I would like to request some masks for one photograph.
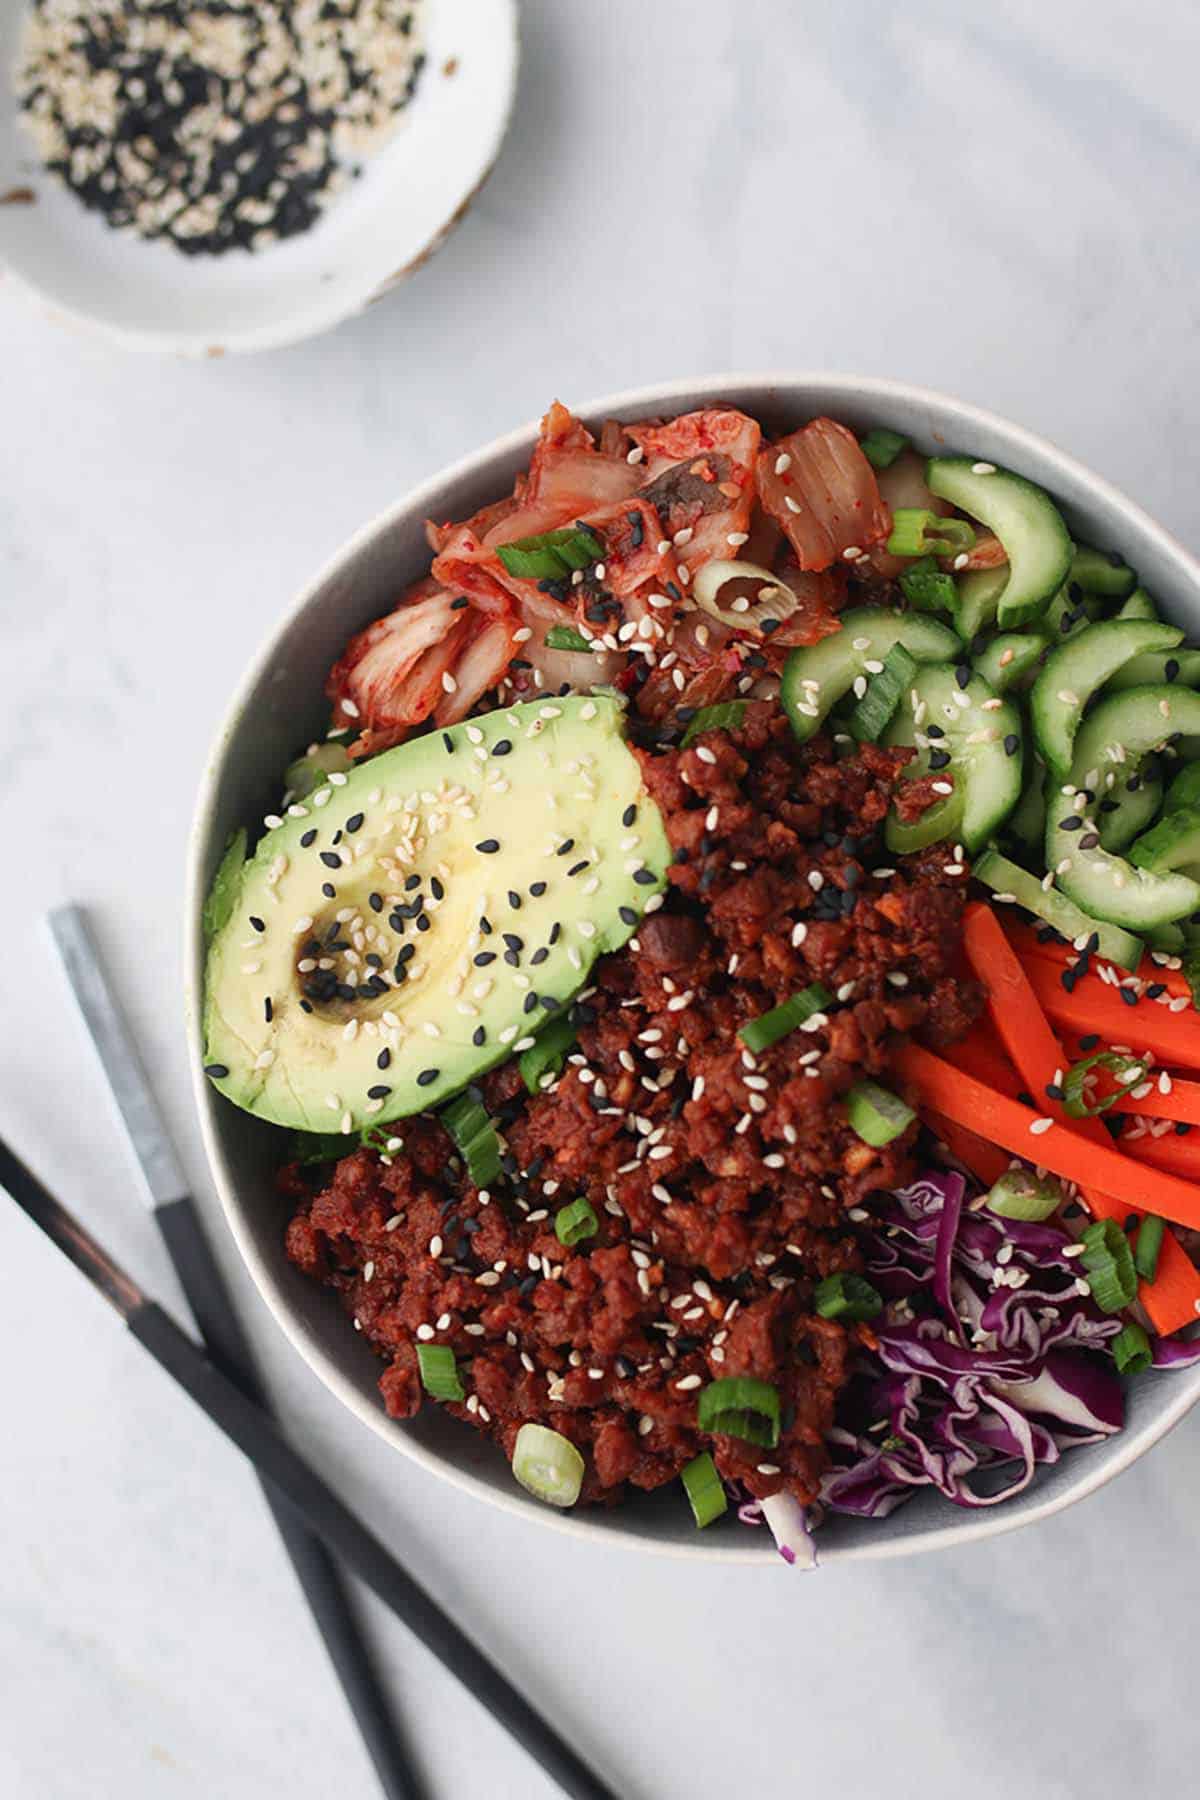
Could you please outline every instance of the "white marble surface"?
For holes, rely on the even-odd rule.
[[[258,1307],[216,1216],[192,1120],[179,1018],[179,920],[184,840],[200,760],[232,681],[297,584],[349,530],[409,483],[543,405],[669,374],[776,365],[890,372],[960,392],[1058,438],[1196,541],[1196,18],[1170,0],[817,4],[546,0],[526,6],[525,69],[514,132],[490,187],[445,251],[394,299],[327,339],[259,360],[188,365],[127,359],[59,330],[0,282],[0,625],[5,703],[0,721],[0,1127],[156,1288],[178,1300],[151,1232],[130,1201],[129,1164],[39,927],[40,908],[69,894],[90,904],[289,1428],[634,1800],[815,1794],[1057,1799],[1187,1789],[1200,1742],[1193,1688],[1200,1419],[1187,1423],[1134,1472],[1077,1511],[1026,1534],[941,1558],[799,1579],[774,1566],[748,1575],[573,1547],[426,1482],[324,1394]],[[0,1207],[4,1424],[0,1439],[0,1793],[15,1800],[371,1796],[374,1785],[249,1478],[59,1259],[8,1207]],[[371,1606],[368,1618],[440,1800],[547,1800],[553,1789],[397,1625]]]

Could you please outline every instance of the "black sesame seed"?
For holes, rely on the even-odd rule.
[[[568,878],[572,878],[587,869],[589,865],[587,859],[576,862],[567,871]]]
[[[574,848],[575,840],[572,838],[567,838],[557,849],[556,854],[560,856],[566,855]]]
[[[377,914],[382,912],[384,904],[383,896],[376,892],[374,892],[369,895],[368,903],[372,911]]]
[[[317,832],[315,828],[310,828],[304,832],[299,840],[301,847],[306,848],[310,847],[315,841],[317,836]]]
[[[351,1001],[359,998],[357,986],[349,983],[335,983],[335,991],[337,997],[346,1001]]]
[[[325,866],[331,869],[336,869],[342,867],[342,859],[340,855],[332,851],[320,852],[320,859]]]
[[[971,670],[969,665],[961,664],[955,667],[955,677],[958,687],[965,690],[969,684],[971,677]]]
[[[450,610],[460,610],[465,608],[469,605],[469,601],[468,597],[464,595],[455,598],[451,603]]]
[[[940,749],[930,751],[928,760],[930,770],[937,770],[943,769],[949,765],[951,761],[950,752]]]
[[[489,855],[498,852],[500,848],[499,841],[494,838],[487,838],[476,843],[475,848],[479,853]]]
[[[1059,829],[1069,832],[1081,830],[1083,826],[1083,820],[1081,816],[1074,814],[1058,821]]]
[[[544,994],[538,996],[538,1001],[542,1008],[547,1011],[555,1011],[559,1009],[561,1003],[556,997]]]
[[[503,959],[506,964],[512,967],[516,968],[520,966],[520,956],[518,952],[510,948],[505,950],[503,954]]]
[[[536,995],[531,992],[525,995],[523,1005],[523,1010],[526,1015],[535,1010],[538,1003]]]
[[[1126,785],[1128,792],[1135,792],[1139,790],[1142,784],[1140,775],[1134,774],[1129,776]]]
[[[945,736],[945,732],[943,728],[935,723],[931,723],[926,726],[926,735],[935,739],[940,739]]]
[[[1088,1052],[1095,1048],[1100,1042],[1100,1038],[1099,1034],[1093,1033],[1084,1036],[1079,1039],[1079,1047],[1086,1052]]]
[[[331,899],[336,898],[337,891],[333,883],[328,882],[324,882],[321,889],[323,895],[327,898]]]
[[[447,753],[453,753],[455,748],[453,740],[448,732],[442,732],[442,742]]]
[[[416,947],[412,942],[402,947],[398,955],[397,961],[402,964],[411,959],[416,953]]]
[[[548,959],[549,951],[545,945],[537,949],[533,954],[530,960],[532,965],[539,965],[543,963]]]
[[[432,876],[430,882],[430,886],[431,892],[434,898],[440,901],[445,897],[445,890],[444,885],[437,876]]]
[[[1122,1001],[1131,1007],[1137,1004],[1139,996],[1133,989],[1124,986],[1120,986],[1117,990]]]
[[[475,966],[480,967],[486,967],[493,963],[497,958],[497,953],[490,951],[481,951],[474,956],[473,961]]]
[[[650,885],[655,883],[656,878],[652,871],[643,867],[633,872],[633,880],[640,885]]]
[[[311,1002],[307,999],[301,999],[299,1003],[302,1010],[306,1013],[311,1014],[313,1010]]]
[[[217,1061],[204,1066],[204,1073],[214,1079],[225,1079],[230,1073],[229,1067]]]
[[[627,830],[635,823],[637,815],[637,808],[636,804],[632,803],[627,806],[622,815],[622,824]]]
[[[377,1084],[367,1090],[367,1096],[371,1099],[382,1099],[387,1097],[392,1091],[391,1087],[383,1084]]]
[[[1180,664],[1175,658],[1169,658],[1164,665],[1164,672],[1167,682],[1172,682],[1177,679],[1180,671]]]
[[[549,935],[549,943],[552,945],[558,941],[561,931],[561,926],[560,922],[555,922],[552,926]]]
[[[621,921],[627,925],[633,927],[637,925],[639,916],[634,909],[622,904],[618,909],[618,914]]]
[[[1097,832],[1093,831],[1085,834],[1079,839],[1079,846],[1081,850],[1086,850],[1095,849],[1100,843],[1100,837]]]
[[[1166,990],[1165,984],[1158,982],[1151,982],[1146,989],[1146,996],[1151,999],[1158,999]]]
[[[507,739],[501,739],[496,742],[492,749],[491,754],[496,757],[500,757],[508,755],[511,751],[513,746],[511,740]]]
[[[1174,1127],[1174,1134],[1181,1137],[1188,1135],[1192,1129],[1191,1123],[1185,1122],[1177,1122]]]
[[[359,830],[364,822],[365,815],[361,812],[357,812],[347,819],[345,825],[345,830],[349,833],[353,834]]]
[[[482,1046],[486,1040],[486,1029],[482,1026],[478,1026],[474,1031],[472,1035],[472,1043],[477,1047]]]
[[[1020,740],[1017,734],[1008,733],[1003,740],[1005,753],[1010,756],[1016,755],[1020,747]]]
[[[530,892],[533,897],[541,897],[547,890],[547,883],[543,881],[531,883]]]
[[[420,932],[424,932],[430,930],[431,922],[426,914],[422,912],[416,919],[416,929]]]
[[[391,1050],[385,1047],[380,1052],[376,1060],[377,1066],[380,1070],[384,1070],[389,1067],[391,1060]]]
[[[416,1078],[418,1085],[422,1087],[428,1086],[438,1079],[440,1074],[440,1070],[436,1068],[428,1068],[419,1072]]]
[[[257,932],[262,932],[266,929],[264,921],[259,917],[254,915],[250,915],[248,921],[252,928]]]
[[[524,948],[524,941],[519,935],[510,932],[506,932],[501,934],[504,942],[511,950],[519,951]]]
[[[481,932],[485,935],[491,935],[493,931],[493,927],[491,922],[486,915],[481,915],[479,922]]]
[[[266,996],[263,1003],[264,1018],[267,1023],[271,1023],[273,1018],[273,1003],[271,997]]]
[[[508,890],[507,897],[511,909],[515,910],[519,910],[521,906],[521,899],[519,894],[514,890]]]

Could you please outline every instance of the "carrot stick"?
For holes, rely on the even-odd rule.
[[[952,1050],[953,1060],[980,1081],[1015,1099],[1022,1090],[1022,1082],[1003,1045],[983,1020],[974,1026],[969,1034],[955,1043]]]
[[[1043,939],[1033,930],[1015,920],[1005,920],[1006,932],[1022,957],[1035,956],[1052,963],[1061,969],[1072,967],[1080,955],[1072,946]],[[1170,996],[1184,998],[1190,1003],[1192,998],[1190,985],[1181,971],[1160,965],[1147,953],[1143,957],[1136,974],[1144,984],[1160,984]],[[1129,972],[1115,965],[1108,965],[1114,968],[1120,980],[1127,979]],[[1102,958],[1093,955],[1090,960],[1090,972]]]
[[[1200,1083],[1173,1078],[1170,1092],[1165,1094],[1155,1085],[1150,1093],[1134,1099],[1128,1092],[1116,1100],[1108,1110],[1113,1113],[1130,1113],[1158,1119],[1163,1118],[1193,1125],[1200,1125]]]
[[[1099,1119],[1070,1119],[1061,1103],[1047,1097],[1046,1088],[1060,1081],[1068,1060],[1047,1019],[1031,980],[990,906],[974,902],[965,909],[963,925],[965,954],[973,972],[984,988],[991,1023],[1038,1109],[1089,1143],[1111,1152],[1113,1142]],[[1200,1296],[1200,1273],[1172,1234],[1166,1233],[1153,1284],[1142,1282],[1139,1295],[1158,1331],[1175,1330],[1196,1318]],[[1094,1217],[1124,1218],[1137,1209],[1096,1184],[1080,1182],[1080,1197]],[[1036,1162],[1044,1161],[1037,1147],[1024,1153]],[[989,1084],[1008,1094],[1005,1085],[994,1080]],[[976,1073],[964,1057],[963,1066]]]
[[[1097,1034],[1104,1043],[1125,1044],[1136,1050],[1147,1050],[1169,1065],[1200,1069],[1200,1016],[1192,1012],[1172,1012],[1164,1005],[1144,998],[1131,1006],[1121,1000],[1117,990],[1090,973],[1070,991],[1062,986],[1061,972],[1054,963],[1041,956],[1022,956],[1022,964],[1044,1012],[1071,1039]]]
[[[1090,1142],[1068,1127],[1053,1120],[1041,1131],[1030,1130],[1040,1119],[1028,1107],[1003,1095],[910,1040],[897,1055],[895,1067],[909,1081],[922,1104],[1011,1152],[1079,1185],[1096,1188],[1120,1204],[1124,1215],[1131,1210],[1130,1193],[1136,1193],[1139,1206],[1192,1229],[1200,1229],[1200,1188],[1168,1173],[1136,1163],[1116,1149]]]
[[[1158,1137],[1148,1133],[1136,1138],[1119,1140],[1123,1153],[1140,1162],[1144,1162],[1194,1183],[1200,1183],[1200,1141],[1191,1137],[1181,1138],[1169,1133]]]
[[[932,1110],[923,1114],[927,1124],[957,1160],[985,1187],[990,1188],[1011,1166],[1011,1159],[995,1145]]]

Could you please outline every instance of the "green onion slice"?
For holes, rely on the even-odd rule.
[[[681,742],[681,748],[686,748],[703,732],[715,729],[733,729],[739,727],[744,720],[746,705],[745,700],[734,700],[703,707],[698,710],[689,722]]]
[[[559,1209],[555,1218],[555,1230],[560,1242],[567,1248],[596,1235],[600,1223],[588,1199],[582,1197]]]
[[[484,1187],[497,1179],[501,1168],[501,1144],[494,1125],[482,1105],[469,1093],[463,1093],[441,1109],[440,1117],[464,1159],[470,1179],[478,1187]]]
[[[920,610],[956,612],[958,600],[958,591],[953,577],[940,569],[934,559],[930,557],[915,563],[901,572],[900,585],[905,597]]]
[[[592,653],[592,644],[575,628],[564,625],[554,625],[546,632],[544,641],[547,648],[559,650],[586,653]]]
[[[904,557],[954,556],[972,549],[976,541],[974,529],[967,521],[951,517],[941,517],[930,509],[916,508],[897,508],[893,514],[893,528],[886,546],[888,554]]]
[[[779,1442],[781,1406],[777,1389],[771,1384],[753,1377],[725,1377],[709,1383],[699,1394],[697,1412],[699,1429],[713,1434],[733,1436],[762,1447],[773,1448]]]
[[[560,580],[604,557],[603,543],[588,528],[576,526],[534,535],[497,546],[497,553],[507,572],[522,578]]]
[[[534,1043],[519,1058],[518,1065],[521,1076],[529,1093],[534,1094],[541,1090],[545,1076],[558,1074],[562,1068],[567,1054],[576,1039],[576,1027],[571,1024],[567,1014],[563,1013],[553,1019],[538,1033]]]
[[[1030,1169],[1009,1169],[1000,1176],[988,1192],[986,1203],[990,1210],[1001,1217],[1025,1221],[1040,1222],[1052,1216],[1063,1202],[1063,1191],[1054,1180],[1035,1176]]]
[[[1098,1051],[1072,1064],[1063,1077],[1063,1106],[1068,1115],[1076,1118],[1093,1117],[1108,1109],[1124,1094],[1140,1085],[1147,1075],[1148,1065],[1145,1060],[1112,1051]],[[1125,1079],[1111,1093],[1096,1101],[1089,1101],[1085,1095],[1085,1085],[1088,1074],[1099,1067]]]
[[[863,1141],[874,1147],[882,1147],[901,1134],[916,1117],[915,1111],[899,1096],[871,1080],[865,1079],[855,1084],[845,1095],[849,1125]]]
[[[880,470],[890,467],[908,443],[908,439],[887,428],[873,428],[860,441],[860,449],[875,469]]]
[[[511,1467],[516,1480],[529,1492],[546,1503],[564,1508],[572,1506],[579,1496],[585,1469],[584,1458],[571,1440],[551,1429],[531,1422],[523,1425],[517,1435]]]
[[[1133,1375],[1150,1366],[1152,1362],[1152,1353],[1148,1336],[1140,1324],[1132,1321],[1125,1324],[1122,1329],[1111,1341],[1111,1351],[1118,1373]]]
[[[1137,1278],[1133,1257],[1127,1237],[1114,1219],[1094,1220],[1081,1235],[1080,1241],[1083,1246],[1081,1261],[1086,1271],[1094,1300],[1101,1311],[1115,1314],[1131,1303],[1137,1291]]]
[[[728,1509],[728,1499],[711,1454],[703,1451],[681,1469],[681,1476],[697,1526],[702,1529],[722,1515]]]
[[[878,1316],[883,1308],[883,1299],[877,1290],[863,1278],[853,1273],[836,1273],[825,1278],[817,1284],[814,1290],[814,1307],[819,1316],[829,1319],[841,1319],[847,1322],[866,1321]]]
[[[1152,1282],[1155,1278],[1165,1230],[1164,1220],[1159,1216],[1150,1214],[1144,1217],[1138,1230],[1134,1250],[1134,1261],[1137,1274],[1145,1281]]]
[[[821,1013],[833,1003],[833,995],[819,983],[814,983],[771,1010],[747,1022],[737,1034],[753,1053],[764,1050]]]
[[[903,695],[911,685],[918,665],[904,645],[896,644],[886,653],[881,671],[869,677],[865,692],[852,711],[848,725],[849,734],[860,742],[876,742],[894,715]]]
[[[449,1346],[419,1343],[416,1348],[422,1384],[426,1392],[436,1400],[463,1402],[465,1395],[458,1370],[454,1352]]]

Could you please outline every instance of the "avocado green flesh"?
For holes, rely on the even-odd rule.
[[[234,1103],[260,1117],[300,1130],[349,1133],[437,1105],[520,1047],[583,985],[596,958],[623,945],[664,883],[671,856],[661,816],[643,786],[640,765],[622,738],[623,708],[610,697],[569,696],[506,708],[415,740],[364,763],[315,792],[301,813],[268,832],[239,872],[221,864],[222,906],[229,909],[208,950],[204,1015],[205,1064],[215,1085]],[[361,992],[371,979],[387,985],[376,995]]]

